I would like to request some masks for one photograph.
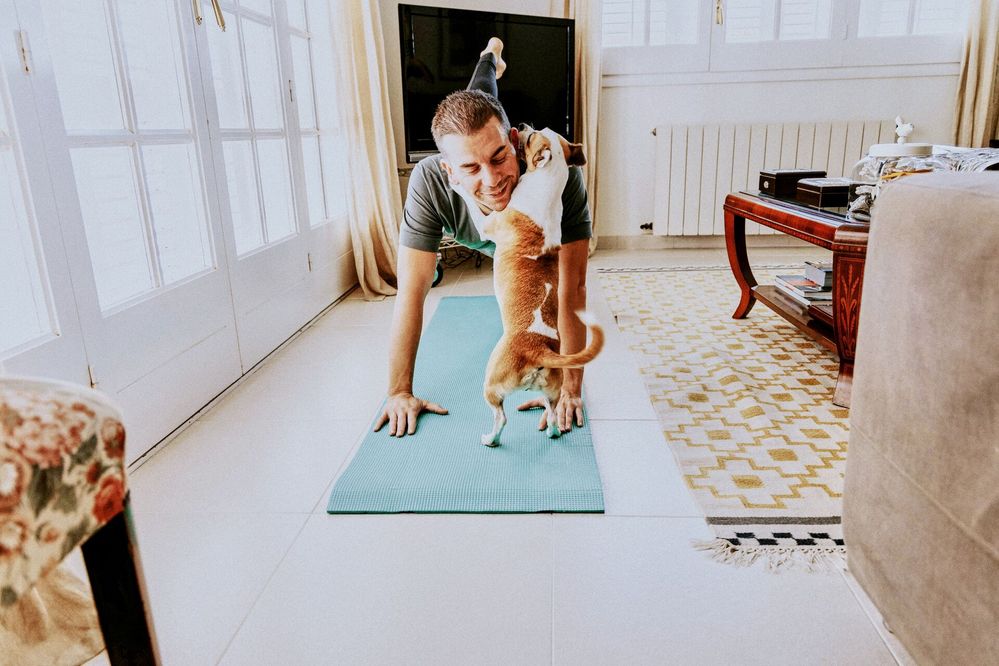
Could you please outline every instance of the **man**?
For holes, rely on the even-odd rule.
[[[444,229],[464,245],[492,256],[494,244],[481,238],[474,221],[506,207],[521,174],[517,154],[518,132],[511,125],[497,98],[497,81],[506,67],[501,55],[503,44],[498,38],[492,38],[481,55],[467,90],[452,93],[438,106],[431,127],[440,155],[426,158],[416,165],[410,180],[400,236],[398,267],[398,290],[390,336],[389,382],[386,406],[375,427],[376,432],[388,422],[390,435],[401,437],[415,432],[418,416],[425,411],[447,415],[446,408],[412,394],[415,360],[423,323],[423,305],[433,280],[437,259],[436,254]],[[586,328],[574,313],[585,308],[586,294],[585,278],[591,225],[584,184],[579,168],[573,166],[563,196],[562,245],[559,256],[559,332],[561,353],[575,353],[586,345]],[[562,392],[555,409],[557,423],[563,432],[583,424],[582,369],[565,370]],[[540,398],[521,405],[520,410],[543,406]],[[472,201],[463,198],[452,186],[463,188]],[[547,427],[543,413],[538,430]]]

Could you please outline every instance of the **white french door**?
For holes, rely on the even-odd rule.
[[[224,246],[230,265],[233,305],[240,332],[240,352],[245,370],[293,333],[309,308],[302,285],[307,281],[309,270],[308,240],[300,227],[302,195],[293,187],[292,166],[301,156],[291,139],[298,131],[297,120],[290,111],[292,90],[286,39],[278,39],[287,32],[285,19],[269,0],[240,0],[221,4],[222,23],[210,16],[198,37],[208,56],[202,60],[209,124],[217,129],[212,147],[216,170],[216,185],[226,217],[231,218],[233,231]]]
[[[30,58],[29,33],[22,31],[12,0],[0,0],[0,33],[13,38],[0,40],[0,360],[0,370],[12,374],[36,374],[84,384],[88,382],[87,362],[65,250],[58,221],[57,199],[44,162],[28,157],[44,153],[42,134],[47,123],[33,103],[28,72],[34,65]]]
[[[239,362],[224,251],[221,218],[206,188],[209,173],[203,159],[210,149],[204,125],[196,122],[195,110],[202,104],[189,6],[169,0],[108,0],[80,3],[18,2],[22,23],[33,37],[33,56],[40,71],[35,90],[36,104],[60,114],[63,131],[48,134],[46,155],[60,199],[66,202],[60,211],[93,382],[122,405],[132,446],[129,454],[137,456],[239,377]]]
[[[295,140],[300,147],[304,177],[299,181],[305,188],[300,190],[306,203],[303,231],[309,238],[309,263],[313,276],[307,295],[312,311],[323,307],[330,288],[339,293],[355,282],[356,276],[347,221],[349,196],[338,105],[340,97],[335,85],[336,73],[332,66],[335,59],[330,31],[329,3],[300,0],[287,0],[288,30],[291,54],[294,100],[299,131]]]
[[[183,422],[356,282],[349,242],[328,7],[301,1],[237,0],[220,4],[220,20],[190,0],[91,0],[81,3],[51,3],[44,0],[0,0],[3,73],[0,103],[0,370],[91,382],[122,404],[129,433],[129,457],[133,460]]]

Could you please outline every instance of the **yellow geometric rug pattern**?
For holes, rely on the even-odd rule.
[[[747,565],[762,557],[774,569],[798,564],[811,569],[838,566],[844,552],[840,520],[848,435],[848,410],[831,404],[838,370],[837,356],[821,347],[759,302],[746,319],[736,320],[730,317],[739,301],[739,289],[728,267],[659,269],[598,269],[600,283],[611,309],[636,358],[665,437],[674,452],[685,481],[719,539],[706,546],[721,560]],[[772,283],[774,272],[790,272],[794,267],[754,268],[760,283]]]

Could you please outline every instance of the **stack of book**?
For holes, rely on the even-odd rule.
[[[803,274],[787,275],[776,275],[775,280],[775,286],[784,294],[801,305],[808,306],[814,303],[829,302],[832,298],[832,267],[831,262],[805,261]]]

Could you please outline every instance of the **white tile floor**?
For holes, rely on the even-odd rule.
[[[761,569],[737,569],[713,563],[690,546],[691,539],[710,536],[663,439],[632,360],[600,294],[598,276],[590,276],[590,303],[608,328],[608,347],[587,371],[586,388],[596,452],[605,490],[606,515],[429,515],[329,516],[323,511],[332,482],[350,458],[381,399],[386,379],[386,350],[392,300],[369,304],[355,296],[340,304],[269,360],[194,424],[131,473],[135,520],[162,654],[166,664],[625,664],[895,664],[895,660],[843,575],[769,574]],[[726,264],[724,250],[597,253],[590,264],[596,266]],[[491,293],[489,263],[451,270],[429,299],[427,321],[442,296]],[[797,262],[816,254],[803,248],[751,249],[754,262]]]

